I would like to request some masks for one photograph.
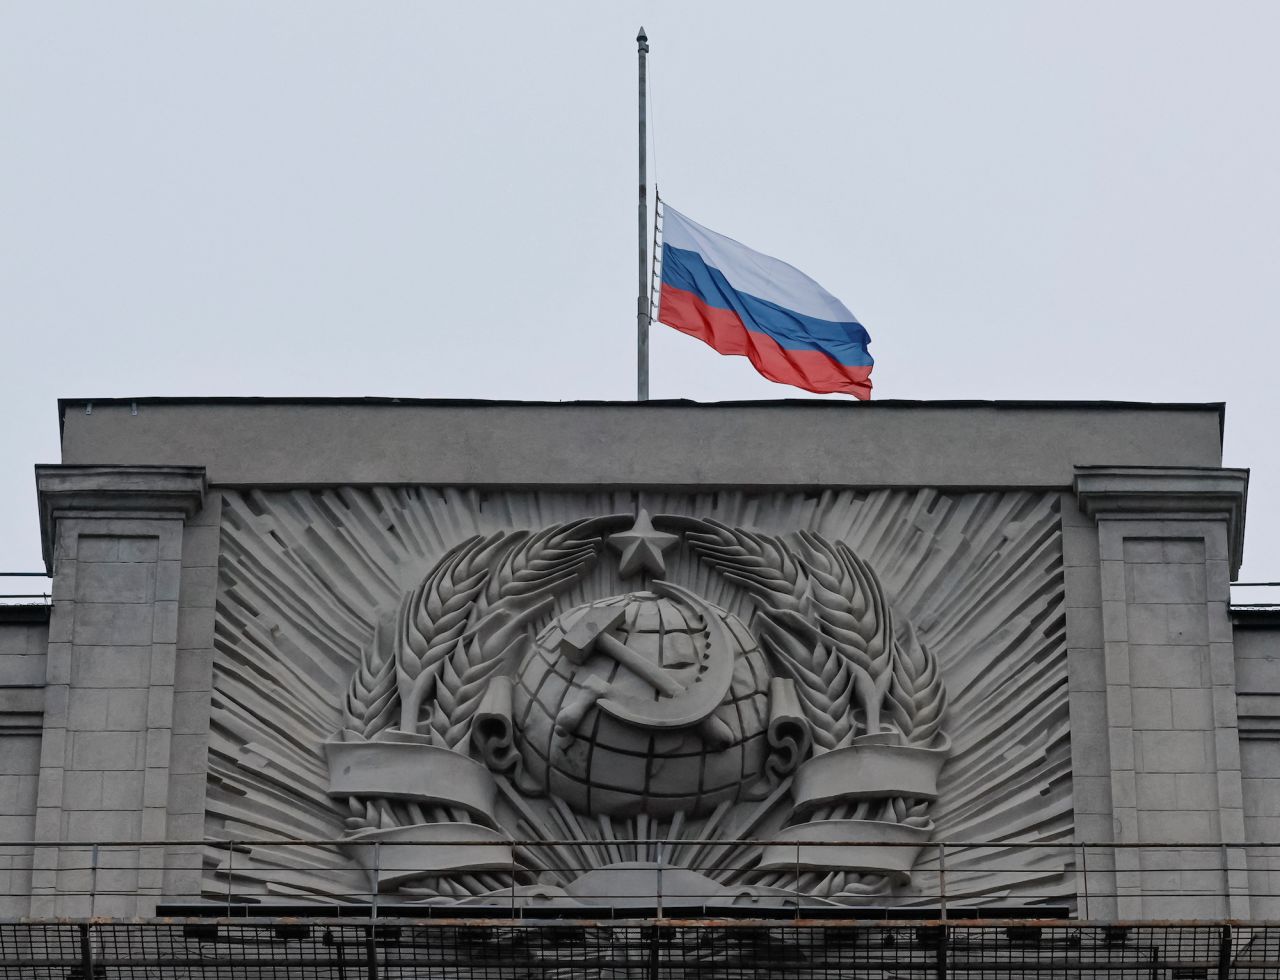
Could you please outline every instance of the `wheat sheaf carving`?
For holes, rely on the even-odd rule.
[[[344,724],[348,731],[367,739],[392,726],[398,704],[398,728],[408,732],[422,732],[444,747],[461,750],[466,744],[472,719],[490,677],[513,658],[529,627],[536,627],[550,614],[556,595],[570,587],[594,564],[602,549],[602,532],[624,525],[630,518],[621,515],[556,524],[534,533],[522,530],[470,537],[449,550],[414,589],[405,594],[395,615],[381,619],[349,686],[344,706]]]
[[[344,702],[343,720],[345,729],[365,739],[370,739],[379,732],[391,726],[397,712],[397,659],[395,653],[395,619],[387,615],[376,624],[373,639],[365,649],[358,668],[352,678]]]
[[[939,733],[947,699],[936,660],[908,623],[898,632],[881,585],[873,570],[842,542],[832,542],[805,530],[783,537],[736,528],[711,520],[664,516],[662,526],[683,532],[691,551],[711,569],[745,590],[754,604],[761,639],[780,666],[793,680],[815,738],[815,751],[824,752],[847,746],[859,735],[896,731],[907,745],[929,745]]]

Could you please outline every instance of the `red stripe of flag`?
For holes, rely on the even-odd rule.
[[[746,356],[761,374],[773,381],[820,393],[842,392],[863,400],[871,398],[870,366],[845,366],[816,350],[786,350],[768,335],[747,330],[740,317],[733,311],[711,307],[695,294],[664,283],[661,290],[659,321],[700,340],[722,354]]]

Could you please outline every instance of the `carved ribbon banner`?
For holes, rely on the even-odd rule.
[[[773,752],[766,764],[767,776],[764,785],[771,792],[785,782],[807,758],[814,742],[812,733],[807,724],[792,680],[784,678],[773,678],[770,683],[770,714],[767,736]]]
[[[372,830],[353,835],[345,846],[359,867],[366,871],[373,886],[380,892],[393,891],[400,886],[426,878],[464,872],[509,871],[515,864],[511,846],[502,832],[472,823],[459,822],[422,824],[386,830]]]
[[[930,836],[929,830],[877,821],[847,819],[816,821],[786,828],[777,835],[777,841],[764,846],[759,866],[760,871],[791,870],[795,868],[859,872],[889,877],[900,883],[907,882],[920,852]]]
[[[795,777],[792,792],[798,810],[806,811],[816,805],[841,800],[858,800],[899,797],[931,801],[938,797],[938,776],[950,752],[950,741],[943,736],[935,748],[900,744],[896,733],[860,736],[850,745],[814,757],[801,766]]]
[[[458,807],[494,823],[496,790],[491,772],[483,765],[462,754],[434,745],[401,737],[359,742],[327,742],[325,748],[330,774],[329,794],[339,798],[354,796],[407,801],[420,805]]]

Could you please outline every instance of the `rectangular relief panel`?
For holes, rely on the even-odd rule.
[[[1059,493],[1051,492],[942,493],[931,489],[760,493],[526,492],[390,488],[225,492],[223,504],[206,814],[208,837],[241,841],[280,837],[343,841],[297,848],[265,844],[207,851],[205,896],[366,898],[374,884],[391,901],[651,905],[659,889],[669,905],[884,904],[937,904],[940,841],[1069,842],[1073,826]],[[1073,852],[1063,847],[951,849],[945,858],[948,901],[965,904],[1074,903]]]

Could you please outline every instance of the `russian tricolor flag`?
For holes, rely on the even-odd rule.
[[[658,320],[706,343],[722,354],[745,355],[767,379],[820,393],[843,392],[864,400],[870,398],[873,360],[868,351],[869,334],[848,309],[825,289],[790,265],[760,253],[700,225],[664,204],[661,279]]]

